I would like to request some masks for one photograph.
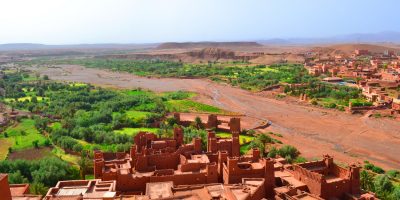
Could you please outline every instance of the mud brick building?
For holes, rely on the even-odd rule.
[[[229,118],[229,120],[218,119],[217,115],[212,114],[207,116],[207,121],[202,124],[206,128],[218,131],[224,131],[234,133],[240,133],[241,131],[240,118],[235,117],[231,118]],[[181,113],[174,113],[173,117],[174,117],[177,123],[178,124],[184,126],[189,126],[194,123],[194,119],[189,120],[191,119],[182,120],[180,114]]]
[[[184,144],[184,133],[181,126],[175,126],[173,138],[161,138],[152,133],[140,132],[133,138],[134,142],[129,152],[111,153],[96,151],[94,157],[94,170],[95,180],[81,180],[61,181],[47,192],[45,200],[65,199],[82,200],[99,200],[124,199],[128,200],[173,199],[185,199],[189,200],[200,199],[253,200],[267,199],[286,200],[316,199],[375,200],[374,194],[360,190],[360,167],[356,165],[351,165],[347,168],[336,165],[330,155],[324,155],[321,160],[296,164],[289,164],[284,158],[262,158],[259,149],[252,149],[248,155],[239,155],[239,137],[240,120],[230,120],[232,137],[223,139],[216,136],[214,130],[208,130],[206,149],[202,149],[202,139],[194,138],[190,144]],[[9,200],[14,199],[12,190],[3,174],[0,178],[0,192]],[[214,116],[210,116],[212,124],[217,121]]]
[[[360,189],[359,166],[351,165],[347,168],[340,167],[334,163],[332,157],[325,155],[322,160],[297,164],[289,164],[282,158],[273,159],[269,158],[261,158],[259,149],[252,149],[250,154],[241,157],[239,140],[240,120],[233,119],[229,121],[232,138],[218,138],[213,130],[208,130],[207,143],[207,148],[202,150],[202,142],[200,138],[194,138],[190,144],[183,144],[183,129],[179,126],[174,128],[174,138],[160,138],[152,133],[141,132],[134,137],[134,144],[129,152],[117,153],[107,153],[99,151],[95,153],[94,168],[95,178],[104,181],[115,181],[115,188],[118,196],[123,199],[240,199],[253,200],[266,198],[267,199],[348,199],[357,200],[376,199],[373,194],[366,193]],[[218,125],[218,120],[216,116],[210,115],[207,123],[205,123],[208,127]],[[178,121],[185,125],[185,121]],[[179,120],[179,115],[174,116]]]
[[[29,193],[29,184],[9,184],[8,181],[8,175],[6,174],[0,174],[0,199],[3,200],[40,200],[42,199],[40,195],[33,195]]]
[[[88,180],[75,180],[73,181],[59,181],[55,187],[50,188],[43,200],[59,200],[66,199],[81,200],[85,199],[102,200],[113,200],[116,198],[115,185],[115,181]]]

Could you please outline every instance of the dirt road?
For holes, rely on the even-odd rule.
[[[53,80],[77,81],[118,88],[144,88],[156,91],[188,90],[199,93],[198,101],[210,104],[229,110],[242,113],[247,116],[242,119],[247,124],[253,124],[262,119],[272,120],[272,126],[268,130],[283,134],[282,142],[296,146],[302,152],[303,156],[310,158],[319,157],[323,154],[331,154],[339,161],[348,163],[368,160],[385,168],[395,168],[400,169],[400,122],[388,119],[371,119],[339,112],[292,104],[255,95],[247,91],[201,79],[164,79],[137,77],[131,74],[113,72],[97,69],[90,69],[79,66],[62,66],[58,68],[41,68],[39,73],[46,74]]]

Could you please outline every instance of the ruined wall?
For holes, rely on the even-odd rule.
[[[180,161],[180,158],[178,153],[159,153],[161,154],[143,155],[137,155],[136,158],[135,169],[138,171],[148,171],[149,167],[155,167],[155,169],[176,169]]]
[[[150,182],[150,177],[146,176],[139,176],[141,177],[134,176],[131,174],[119,174],[115,180],[117,180],[116,183],[116,189],[117,191],[126,192],[139,191],[144,192],[146,188],[146,183]]]
[[[347,180],[339,180],[341,181],[329,182],[331,183],[323,182],[322,184],[320,197],[327,199],[333,198],[335,197],[339,199],[343,199],[346,193],[350,191],[350,182]]]
[[[311,172],[297,165],[294,165],[293,168],[294,171],[293,172],[294,178],[304,183],[308,186],[310,192],[320,197],[322,188],[321,183],[326,180],[323,180],[322,175],[317,173]]]

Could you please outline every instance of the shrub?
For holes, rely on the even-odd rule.
[[[385,173],[391,178],[400,178],[400,171],[396,170],[389,170]]]
[[[368,161],[364,161],[364,168],[368,170],[370,170],[374,172],[379,174],[383,174],[385,171],[381,168],[377,166],[374,165]]]
[[[292,158],[296,158],[298,156],[299,152],[295,147],[289,145],[285,145],[279,149],[278,153],[281,157],[286,158],[288,156],[290,156]]]
[[[329,103],[327,106],[327,108],[336,108],[337,105],[334,103]]]
[[[78,143],[74,145],[72,149],[74,152],[81,152],[83,150],[83,146],[80,144]]]
[[[362,170],[360,174],[360,180],[361,188],[368,191],[373,191],[375,190],[374,187],[373,177],[372,174],[368,173],[368,171],[364,170]]]
[[[256,134],[255,130],[252,129],[247,131],[247,135],[254,136]]]
[[[388,199],[389,194],[391,193],[393,189],[393,185],[391,181],[389,179],[387,175],[379,175],[375,177],[374,183],[375,191],[378,196],[383,199]]]
[[[276,147],[272,147],[269,151],[267,155],[267,157],[272,158],[276,158],[276,157],[278,154],[278,149],[277,151]]]
[[[294,163],[302,163],[307,162],[307,159],[303,157],[300,156],[293,160]]]
[[[318,102],[314,99],[312,99],[311,102],[312,105],[318,105]]]
[[[35,148],[39,148],[39,141],[38,140],[34,140],[33,142],[32,140],[32,144]]]
[[[45,138],[47,139],[44,141],[44,146],[49,147],[51,144],[51,142],[49,138]]]

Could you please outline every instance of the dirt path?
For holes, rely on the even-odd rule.
[[[247,91],[222,84],[218,84],[207,80],[197,79],[164,79],[137,77],[131,74],[112,72],[96,69],[90,69],[79,66],[63,66],[59,68],[43,68],[39,71],[55,80],[76,81],[117,88],[135,88],[139,87],[157,91],[189,90],[199,93],[198,101],[214,105],[229,110],[242,113],[247,116],[242,119],[247,124],[253,124],[260,120],[272,120],[272,126],[267,130],[281,133],[283,142],[297,147],[306,158],[319,157],[323,154],[329,153],[342,162],[351,162],[368,160],[385,168],[400,168],[400,123],[389,119],[378,119],[362,118],[362,116],[350,115],[340,112],[327,110],[292,104],[255,95]]]

